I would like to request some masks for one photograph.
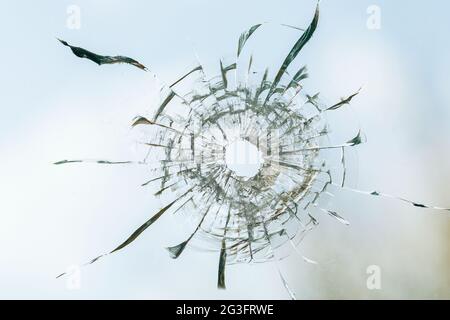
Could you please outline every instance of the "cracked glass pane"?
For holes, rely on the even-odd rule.
[[[360,88],[336,102],[329,104],[323,102],[319,93],[306,92],[303,84],[309,77],[307,67],[293,63],[315,34],[319,19],[318,5],[309,23],[303,28],[282,24],[280,30],[298,32],[298,37],[285,57],[276,65],[269,65],[261,69],[255,67],[254,62],[258,55],[256,51],[248,54],[248,47],[255,37],[264,37],[264,30],[271,27],[270,23],[254,24],[240,35],[235,56],[231,60],[218,57],[215,76],[208,76],[202,63],[188,67],[188,71],[161,89],[161,103],[151,115],[137,115],[130,126],[135,130],[142,130],[141,146],[147,149],[144,159],[119,161],[105,160],[64,160],[54,163],[58,165],[81,162],[92,162],[109,165],[138,164],[147,166],[152,178],[142,182],[143,186],[154,192],[165,204],[127,238],[111,251],[92,260],[88,264],[95,262],[104,256],[125,248],[161,217],[170,213],[175,215],[189,232],[185,240],[166,248],[172,258],[177,259],[188,246],[217,253],[217,288],[226,288],[226,266],[232,264],[280,261],[293,252],[300,254],[304,261],[316,265],[316,261],[302,255],[299,245],[306,235],[318,225],[322,215],[326,215],[345,225],[350,225],[349,221],[331,205],[329,199],[342,189],[375,197],[393,198],[416,207],[447,211],[450,209],[427,205],[378,191],[362,191],[349,184],[347,158],[350,149],[366,142],[365,134],[349,117],[341,116],[347,122],[334,126],[331,113],[340,112],[346,116],[348,105],[362,93]],[[100,65],[106,64],[125,63],[146,71],[146,67],[134,59],[123,56],[103,56],[58,40],[78,57],[88,59]],[[352,134],[336,142],[334,130],[344,125],[352,128]],[[291,297],[296,298],[280,270],[281,281]]]

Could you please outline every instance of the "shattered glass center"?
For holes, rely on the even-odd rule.
[[[227,167],[235,173],[238,177],[247,178],[252,178],[258,173],[261,168],[264,161],[262,154],[255,145],[245,140],[237,140],[227,145],[225,155],[225,160]]]

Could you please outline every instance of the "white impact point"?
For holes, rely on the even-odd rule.
[[[227,145],[225,152],[225,160],[227,167],[235,173],[238,177],[249,178],[254,177],[258,173],[264,162],[262,154],[255,145],[245,140],[237,140]]]

